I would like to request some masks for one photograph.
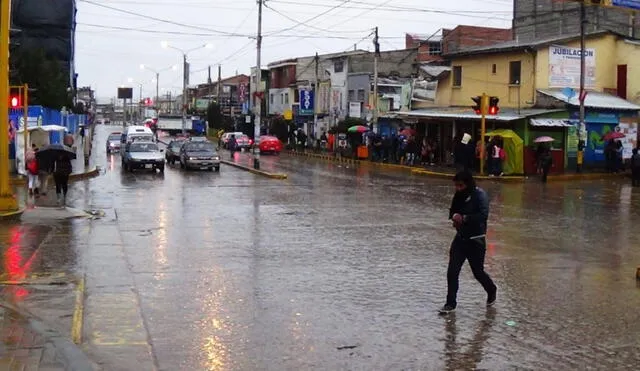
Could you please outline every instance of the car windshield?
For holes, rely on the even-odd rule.
[[[156,144],[152,143],[135,143],[135,142],[130,145],[129,151],[132,152],[151,152],[158,151],[158,147]]]
[[[215,152],[214,146],[210,143],[202,142],[197,142],[193,143],[190,143],[186,144],[186,146],[185,150],[189,152]]]
[[[119,141],[121,137],[121,134],[119,133],[115,134],[110,134],[108,138],[108,141]]]

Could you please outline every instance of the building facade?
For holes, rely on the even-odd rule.
[[[576,1],[534,0],[514,0],[513,17],[512,26],[515,39],[524,42],[575,34],[580,33],[580,3]],[[591,6],[587,6],[586,15],[588,21],[587,32],[606,31],[611,31],[631,37],[637,37],[640,33],[640,19],[627,10],[620,8]]]

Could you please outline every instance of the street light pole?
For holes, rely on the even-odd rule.
[[[159,97],[159,72],[156,72],[156,95],[154,103],[155,106],[158,107]]]
[[[261,84],[262,80],[261,59],[262,29],[262,12],[263,0],[257,0],[258,4],[258,20],[257,39],[256,75],[257,85],[255,91],[255,109],[254,132],[254,169],[259,170],[260,168],[260,152],[259,145],[260,139],[261,117]]]
[[[187,110],[187,84],[188,76],[187,57],[186,53],[183,53],[183,82],[182,115],[182,136],[186,135],[186,124],[187,116],[186,118]]]

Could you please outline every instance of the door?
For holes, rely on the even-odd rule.
[[[617,93],[618,97],[625,99],[627,98],[627,65],[618,65],[617,68]]]

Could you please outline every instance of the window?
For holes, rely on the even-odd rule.
[[[453,66],[453,86],[456,87],[461,87],[462,83],[462,66]]]
[[[279,103],[281,106],[284,102],[284,94],[282,93],[281,92],[280,97]]]
[[[354,101],[356,100],[355,91],[353,90],[349,90],[348,93],[348,101]]]
[[[339,73],[343,72],[344,68],[344,61],[340,60],[334,62],[334,72]]]
[[[520,85],[521,81],[521,62],[519,61],[511,61],[509,65],[509,84],[514,85]]]
[[[363,89],[358,89],[357,94],[357,100],[360,101],[365,101],[365,90]]]
[[[284,78],[288,78],[289,72],[288,68],[286,67],[284,68],[283,69],[283,76]]]
[[[441,42],[429,42],[428,46],[429,48],[429,55],[440,55],[442,52],[442,47]]]
[[[497,72],[497,66],[496,64],[492,64],[492,74],[494,74],[494,76]]]
[[[288,93],[284,93],[284,104],[289,104],[289,95]]]
[[[274,94],[270,94],[270,104],[273,105],[274,103]]]

